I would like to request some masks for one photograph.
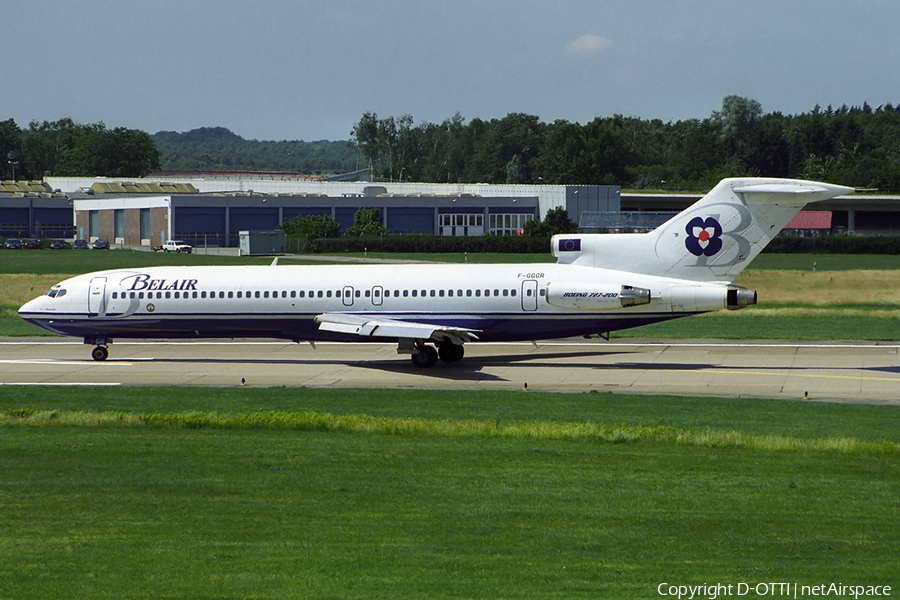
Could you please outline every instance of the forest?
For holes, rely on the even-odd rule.
[[[467,120],[458,113],[440,123],[416,123],[411,115],[381,117],[368,111],[353,126],[348,141],[249,141],[223,127],[202,128],[183,133],[164,131],[153,134],[122,128],[109,129],[102,123],[83,125],[69,120],[34,122],[22,129],[11,119],[0,122],[0,152],[8,158],[2,163],[3,178],[39,179],[43,175],[117,176],[138,177],[156,170],[283,171],[325,176],[370,167],[373,180],[448,183],[480,183],[615,184],[629,189],[708,190],[723,177],[744,176],[789,177],[827,181],[849,186],[895,192],[900,190],[900,105],[816,107],[802,114],[764,113],[759,101],[731,95],[708,118],[670,122],[619,115],[598,117],[584,124],[560,120],[547,123],[532,115],[513,112],[501,118]]]
[[[797,115],[763,112],[758,101],[730,95],[708,118],[669,122],[617,115],[597,118],[583,125],[561,120],[545,124],[535,116],[517,113],[486,121],[476,118],[467,122],[458,114],[440,123],[415,124],[411,116],[379,118],[375,113],[365,113],[354,127],[351,140],[380,179],[399,181],[582,184],[615,184],[635,189],[707,190],[724,177],[743,176],[797,177],[885,191],[900,189],[900,108],[887,104],[874,109],[865,103],[862,107],[819,108]]]

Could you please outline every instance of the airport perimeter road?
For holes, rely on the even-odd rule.
[[[249,386],[310,386],[436,389],[501,389],[543,391],[583,392],[593,390],[624,393],[764,397],[802,400],[806,391],[810,400],[900,404],[900,360],[897,343],[753,341],[748,342],[644,340],[565,340],[537,343],[467,344],[464,361],[450,365],[439,363],[431,369],[416,369],[407,356],[397,356],[394,344],[317,344],[315,349],[308,345],[276,341],[118,342],[110,346],[110,359],[97,363],[90,358],[91,347],[69,339],[49,338],[4,338],[0,340],[0,394],[4,385],[146,385],[239,386],[243,377]]]

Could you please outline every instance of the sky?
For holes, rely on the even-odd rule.
[[[31,120],[52,121],[69,116],[77,122],[138,129],[151,133],[223,126],[245,138],[263,140],[346,140],[365,111],[382,117],[411,115],[416,123],[439,123],[459,113],[467,120],[499,118],[518,111],[548,122],[560,119],[582,123],[616,114],[669,121],[708,117],[731,94],[760,101],[764,112],[800,113],[827,106],[900,104],[900,3],[895,0],[531,0],[80,0],[30,0],[5,3],[0,48],[0,120],[13,119],[24,129]]]

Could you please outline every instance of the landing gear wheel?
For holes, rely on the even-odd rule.
[[[438,359],[438,354],[435,348],[431,346],[426,345],[419,347],[419,353],[412,354],[411,360],[415,366],[421,368],[426,368],[434,366]]]
[[[451,343],[442,343],[438,349],[438,355],[441,361],[448,363],[454,363],[460,361],[464,355],[464,346],[455,344]]]
[[[109,352],[107,346],[97,346],[92,350],[91,357],[96,361],[104,361],[108,358]]]

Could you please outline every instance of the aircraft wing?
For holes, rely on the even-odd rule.
[[[432,339],[436,341],[449,341],[457,343],[467,342],[478,339],[479,330],[382,318],[375,316],[356,315],[339,313],[324,313],[314,318],[320,330],[358,335],[364,337],[407,338],[416,339]]]

